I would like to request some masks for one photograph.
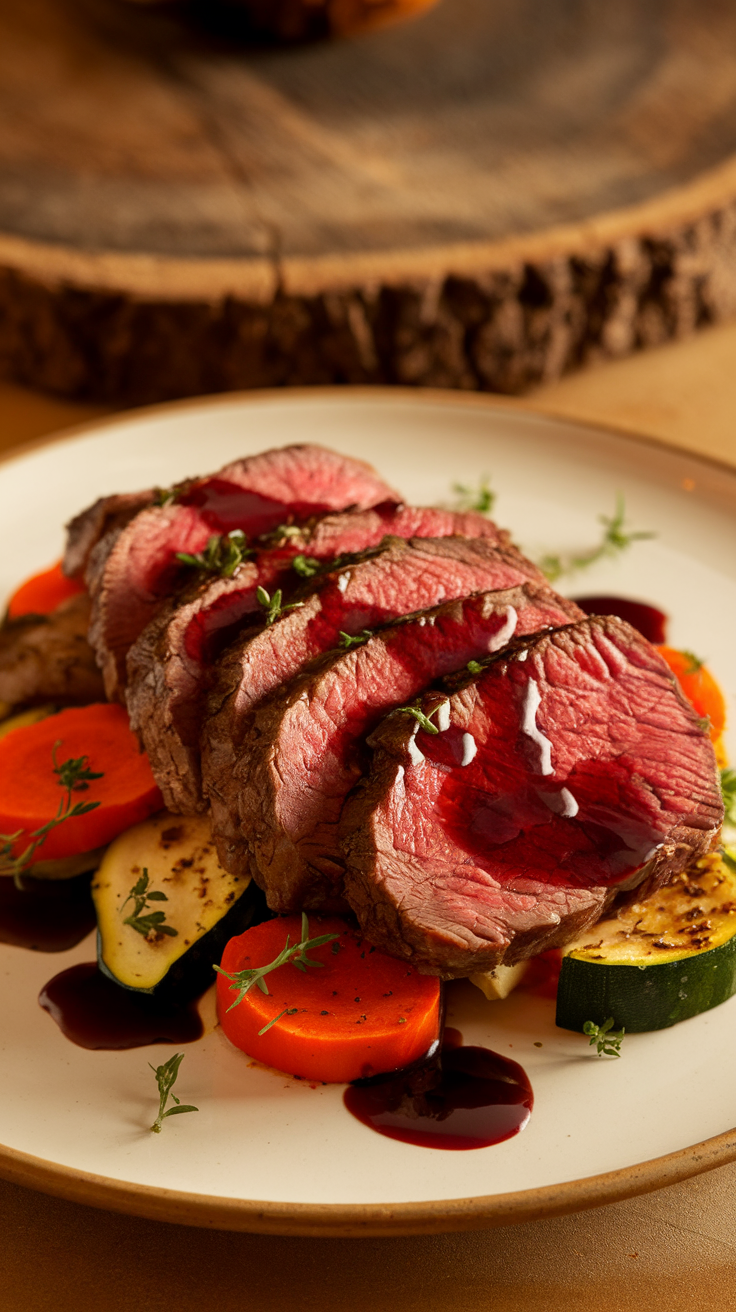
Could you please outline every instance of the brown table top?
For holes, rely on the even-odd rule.
[[[244,1308],[267,1312],[298,1306],[302,1312],[440,1312],[564,1312],[639,1312],[649,1297],[658,1299],[671,1312],[736,1309],[736,1163],[658,1192],[588,1212],[486,1232],[408,1238],[351,1240],[282,1238],[202,1230],[107,1213],[0,1182],[0,1216],[2,1224],[0,1306],[6,1312],[239,1312]],[[528,403],[555,413],[629,428],[736,464],[736,327],[727,326],[629,360],[603,365],[539,390]],[[0,452],[105,412],[100,409],[53,400],[10,385],[0,385]]]

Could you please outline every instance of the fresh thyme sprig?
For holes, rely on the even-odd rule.
[[[294,570],[300,577],[309,578],[314,577],[322,567],[324,563],[316,558],[310,557],[302,553],[297,555],[293,558],[291,563]]]
[[[159,508],[163,508],[175,502],[179,496],[180,490],[176,485],[169,488],[154,487],[153,505]]]
[[[489,477],[484,475],[475,488],[457,483],[452,484],[452,489],[456,496],[455,508],[459,511],[472,511],[486,516],[492,509],[496,498],[495,492],[491,489]]]
[[[418,702],[413,705],[397,708],[396,713],[408,715],[417,720],[421,728],[426,732],[433,735],[437,735],[441,730],[432,721],[431,717],[438,713],[446,703],[442,701],[430,711],[428,716],[421,710],[420,703]]]
[[[590,1046],[596,1045],[598,1057],[605,1056],[618,1058],[621,1054],[620,1050],[625,1034],[624,1026],[618,1031],[613,1031],[614,1020],[610,1016],[601,1027],[591,1021],[586,1021],[583,1026],[583,1031],[585,1035],[589,1036]]]
[[[274,1017],[261,1028],[258,1032],[259,1037],[265,1034],[269,1030],[285,1015],[293,1015],[297,1013],[298,1009],[297,1007],[283,1009],[278,1015]],[[318,965],[322,963],[311,963]]]
[[[725,809],[725,824],[736,826],[736,769],[727,767],[720,770],[720,783]]]
[[[43,844],[51,831],[66,820],[86,814],[100,806],[100,802],[79,802],[72,804],[72,793],[87,791],[90,781],[104,777],[103,773],[89,770],[89,757],[70,758],[57,766],[56,753],[61,744],[59,739],[52,748],[52,768],[59,784],[65,791],[55,816],[28,836],[31,841],[20,855],[13,857],[13,847],[24,833],[22,829],[13,834],[0,836],[0,875],[13,876],[17,882],[31,863],[37,851]]]
[[[232,1009],[239,1004],[252,987],[256,985],[267,996],[269,991],[265,981],[265,976],[288,962],[304,972],[309,968],[321,968],[323,963],[309,958],[306,954],[310,950],[337,939],[339,935],[333,933],[323,935],[310,939],[307,913],[302,912],[301,931],[301,941],[292,946],[288,934],[285,946],[273,961],[264,966],[231,973],[222,970],[219,966],[214,966],[217,971],[231,981],[232,991],[238,991],[238,995],[228,1010]]]
[[[346,650],[363,645],[373,636],[373,631],[369,629],[364,629],[360,634],[354,635],[350,635],[343,631],[340,631],[340,640],[339,645],[342,649]]]
[[[260,535],[259,542],[269,546],[282,546],[291,540],[299,538],[305,533],[304,527],[297,525],[288,525],[282,524]]]
[[[182,1104],[172,1090],[178,1076],[180,1066],[185,1054],[177,1053],[166,1062],[155,1069],[149,1062],[149,1067],[154,1072],[159,1092],[159,1110],[157,1118],[149,1129],[156,1134],[161,1132],[163,1119],[172,1115],[198,1111],[198,1107]],[[170,1095],[173,1100],[175,1106],[165,1109]]]
[[[248,546],[247,535],[241,530],[237,529],[223,535],[214,535],[209,538],[207,545],[203,552],[192,554],[180,552],[176,553],[176,558],[180,563],[203,572],[222,576],[228,578],[233,576],[245,559],[254,554],[253,549]]]
[[[605,558],[614,558],[636,541],[651,539],[657,535],[649,531],[626,531],[624,526],[626,518],[625,501],[622,493],[617,493],[615,513],[611,516],[601,515],[598,518],[604,529],[601,541],[597,546],[584,553],[567,557],[551,554],[544,556],[540,563],[540,567],[550,582],[555,582],[564,575],[574,573],[590,566]]]
[[[150,888],[148,869],[144,867],[139,878],[130,891],[120,908],[120,914],[129,901],[133,900],[134,906],[133,912],[122,922],[146,938],[152,930],[156,934],[161,934],[171,937],[178,936],[178,931],[165,923],[166,915],[165,911],[154,911],[142,916],[141,912],[147,911],[149,902],[169,901],[165,893]]]
[[[703,667],[704,661],[689,650],[682,650],[681,653],[687,662],[684,672],[685,675],[692,675],[698,673]]]
[[[301,601],[282,606],[282,590],[278,589],[272,596],[260,585],[256,592],[257,601],[266,611],[265,620],[266,626],[270,626],[284,614],[296,608],[302,607],[305,603]]]

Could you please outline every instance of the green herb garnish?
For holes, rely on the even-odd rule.
[[[398,708],[395,713],[412,716],[427,733],[434,735],[438,734],[440,730],[436,725],[432,723],[431,717],[438,713],[441,708],[448,703],[442,701],[430,711],[428,716],[421,709],[421,703],[418,701],[412,705]]]
[[[12,855],[14,845],[24,833],[22,829],[11,835],[0,834],[0,875],[12,875],[17,882],[31,863],[37,851],[42,845],[51,831],[66,820],[84,815],[100,806],[100,802],[79,802],[72,804],[72,793],[87,791],[90,781],[104,777],[102,772],[95,772],[89,769],[89,758],[85,755],[79,758],[69,758],[58,766],[56,760],[56,751],[62,745],[59,739],[52,748],[52,768],[59,784],[66,792],[60,801],[56,816],[29,835],[31,842],[17,858]]]
[[[232,1009],[239,1004],[254,984],[265,994],[270,994],[264,979],[266,975],[288,962],[304,972],[308,967],[321,968],[323,963],[309,958],[306,954],[310,950],[336,940],[339,936],[333,933],[323,935],[310,939],[307,913],[302,912],[302,930],[300,942],[292,946],[288,935],[283,949],[272,962],[264,966],[231,973],[226,972],[216,965],[215,969],[231,981],[232,991],[238,991],[238,995],[228,1010]]]
[[[554,582],[564,575],[573,573],[586,568],[603,559],[616,557],[634,542],[653,538],[657,534],[647,531],[625,531],[625,502],[622,494],[618,492],[614,516],[598,516],[599,522],[605,527],[600,544],[586,552],[568,557],[557,555],[545,555],[540,563],[540,567],[550,582]]]
[[[265,544],[273,546],[279,546],[284,545],[289,541],[301,537],[305,532],[304,528],[297,525],[280,525],[259,536],[259,541]]]
[[[163,1119],[172,1115],[199,1111],[194,1105],[183,1105],[172,1091],[178,1076],[180,1066],[185,1054],[179,1053],[171,1057],[168,1061],[155,1069],[149,1062],[149,1067],[154,1072],[159,1092],[159,1111],[156,1119],[149,1129],[153,1132],[161,1133]],[[170,1095],[176,1105],[166,1110],[166,1105]]]
[[[601,1027],[591,1021],[585,1021],[583,1028],[584,1034],[590,1037],[590,1046],[596,1045],[598,1056],[621,1057],[620,1049],[625,1033],[624,1026],[618,1031],[613,1031],[614,1018],[609,1017]]]
[[[180,552],[176,553],[176,560],[185,565],[203,572],[222,576],[228,578],[233,576],[245,559],[254,554],[253,549],[248,547],[248,538],[242,530],[237,529],[223,535],[214,535],[209,538],[207,545],[203,552],[192,554]]]
[[[491,488],[488,476],[483,475],[476,488],[458,483],[452,484],[452,489],[456,496],[455,508],[459,511],[472,511],[486,516],[492,509],[497,495]]]
[[[298,1009],[299,1008],[294,1007],[290,1008],[286,1008],[276,1016],[271,1019],[258,1033],[259,1038],[274,1026],[284,1015],[292,1015],[297,1013]],[[319,965],[320,963],[311,963]]]
[[[481,663],[474,660],[472,660],[467,663],[466,668],[471,674],[479,674],[485,667]]]
[[[339,646],[346,650],[363,645],[373,636],[373,631],[369,629],[364,629],[360,634],[351,636],[340,630],[340,639]]]
[[[685,675],[692,675],[698,673],[703,667],[704,661],[688,650],[682,650],[681,653],[686,659],[687,663],[684,672]]]
[[[175,485],[169,488],[156,487],[153,489],[154,495],[152,504],[156,507],[163,508],[173,503],[177,500],[180,491],[179,486]]]
[[[725,809],[725,823],[736,826],[736,769],[727,767],[720,770],[720,783]]]
[[[284,614],[296,608],[302,607],[305,603],[301,601],[282,606],[282,590],[278,589],[272,596],[260,585],[255,592],[258,602],[266,612],[265,620],[266,626],[270,626]]]
[[[306,556],[305,554],[299,554],[294,557],[291,563],[293,568],[298,575],[305,578],[310,578],[315,576],[322,567],[323,563],[315,558]]]
[[[128,902],[134,900],[134,911],[122,922],[146,938],[151,932],[172,937],[178,936],[178,931],[165,923],[166,915],[165,911],[156,911],[141,915],[147,910],[149,902],[168,901],[166,893],[150,889],[148,869],[144,868],[139,878],[128,894],[120,909],[121,914]]]

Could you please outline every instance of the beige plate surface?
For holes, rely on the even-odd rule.
[[[621,1061],[598,1061],[582,1037],[554,1029],[554,1003],[521,995],[490,1005],[467,983],[450,989],[449,1017],[471,1043],[484,1043],[520,1061],[530,1074],[537,1102],[525,1133],[497,1147],[471,1152],[421,1150],[374,1135],[348,1116],[338,1086],[314,1087],[253,1067],[214,1030],[188,1049],[180,1079],[182,1098],[199,1106],[199,1114],[173,1119],[155,1139],[146,1131],[155,1110],[149,1060],[158,1064],[172,1049],[89,1052],[67,1042],[35,1001],[40,987],[56,971],[94,956],[92,937],[74,950],[54,957],[0,947],[3,1005],[0,1022],[0,1175],[67,1197],[148,1216],[212,1226],[300,1234],[395,1234],[502,1224],[586,1207],[642,1192],[735,1159],[736,999],[669,1031],[627,1037]],[[5,595],[22,576],[59,555],[62,521],[100,493],[177,479],[272,445],[311,440],[372,460],[385,476],[418,503],[448,500],[451,482],[472,483],[489,473],[498,495],[495,513],[532,555],[585,548],[599,539],[598,514],[610,512],[620,489],[633,526],[656,531],[658,537],[570,582],[569,592],[616,592],[657,603],[671,615],[670,640],[707,657],[733,705],[736,694],[736,474],[643,441],[471,397],[338,389],[307,393],[238,396],[167,406],[97,426],[7,462],[0,473],[0,589]]]

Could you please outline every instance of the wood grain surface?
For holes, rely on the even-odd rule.
[[[112,0],[27,0],[0,11],[0,370],[67,396],[138,402],[246,386],[372,381],[518,392],[586,362],[652,346],[736,314],[736,14],[729,0],[626,0],[604,7],[589,0],[445,0],[410,23],[349,41],[268,50],[230,39],[208,5],[139,6]]]

